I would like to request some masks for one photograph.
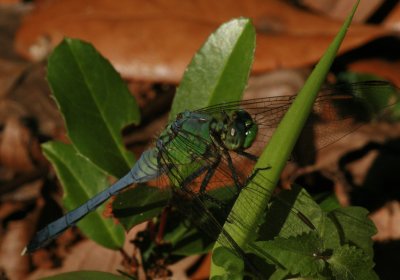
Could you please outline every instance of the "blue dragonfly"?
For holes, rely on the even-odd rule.
[[[210,222],[202,229],[214,239],[222,229],[221,224],[206,207],[207,203],[218,205],[221,209],[225,209],[226,205],[210,194],[210,189],[216,186],[231,186],[232,197],[236,197],[249,180],[251,169],[269,138],[296,96],[291,95],[253,99],[236,102],[230,102],[192,111],[184,111],[165,127],[155,142],[155,146],[146,150],[128,173],[113,184],[78,207],[38,231],[26,248],[26,252],[32,252],[44,246],[68,228],[76,223],[110,198],[133,184],[145,183],[164,176],[168,177],[173,195],[172,203],[184,205],[180,206],[183,213],[189,212],[186,207],[190,207],[199,215],[205,215]],[[359,127],[362,122],[345,122],[344,120],[354,116],[354,112],[338,112],[337,108],[345,107],[351,104],[364,112],[370,111],[382,115],[386,110],[388,103],[369,108],[365,100],[365,96],[376,96],[394,89],[390,83],[381,81],[370,81],[351,84],[347,86],[334,86],[323,89],[318,97],[314,106],[314,112],[307,126],[310,129],[315,122],[327,122],[317,131],[320,136],[318,149],[334,142]],[[224,245],[246,260],[245,254],[225,231],[221,233],[226,236]],[[313,228],[312,222],[308,221],[306,215],[292,208],[303,223]],[[191,206],[188,205],[182,201],[190,201]],[[283,200],[283,204],[289,204]]]

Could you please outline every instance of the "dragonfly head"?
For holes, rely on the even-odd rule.
[[[256,123],[252,118],[249,113],[243,110],[236,110],[231,113],[225,126],[221,133],[221,139],[225,146],[230,150],[243,150],[249,148],[253,143],[256,137],[258,131],[258,127]]]

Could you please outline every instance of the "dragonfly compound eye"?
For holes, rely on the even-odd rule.
[[[225,137],[220,137],[226,147],[230,150],[241,150],[246,149],[250,147],[254,141],[257,134],[258,129],[257,125],[246,111],[242,110],[236,110],[231,116],[230,123],[226,126],[224,133],[220,133]]]

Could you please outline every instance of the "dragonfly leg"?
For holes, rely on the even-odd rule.
[[[250,160],[254,161],[255,163],[258,159],[258,157],[250,153],[246,152],[242,150],[238,150],[234,152],[249,159]]]
[[[181,188],[187,191],[192,191],[188,189],[188,185],[194,180],[209,169],[209,166],[205,165],[198,168],[198,169],[184,179],[181,183]]]
[[[238,178],[236,170],[233,164],[232,158],[227,150],[224,150],[224,153],[227,159],[229,169],[231,170],[232,176],[236,187],[238,192],[239,192],[244,185],[241,184]]]
[[[244,186],[247,186],[248,183],[252,181],[254,177],[259,173],[257,172],[264,170],[268,170],[272,168],[269,166],[266,167],[256,168],[252,174],[246,179]]]
[[[206,194],[206,189],[208,184],[215,172],[215,171],[220,163],[221,159],[221,158],[219,155],[214,162],[209,166],[208,167],[207,173],[201,184],[200,189],[200,193],[204,194],[205,192]]]
[[[188,190],[187,186],[194,180],[205,172],[207,172],[204,179],[203,180],[200,187],[200,193],[204,194],[205,192],[206,194],[206,188],[210,180],[214,174],[216,169],[221,161],[221,157],[219,156],[210,164],[204,165],[200,167],[190,175],[184,179],[182,183],[181,184],[181,188]]]

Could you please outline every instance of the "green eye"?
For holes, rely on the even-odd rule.
[[[247,129],[248,128],[245,133],[245,139],[243,144],[243,148],[246,149],[250,147],[253,143],[257,135],[258,129],[258,127],[256,123],[251,121],[246,123],[245,125]]]

